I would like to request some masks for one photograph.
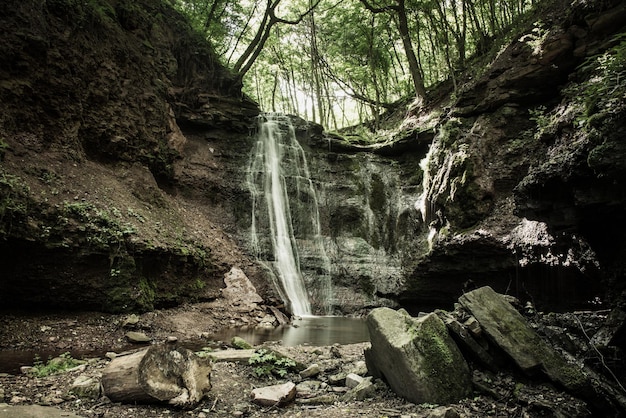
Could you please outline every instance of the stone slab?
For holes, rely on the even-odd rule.
[[[216,361],[238,362],[247,363],[249,359],[255,355],[255,349],[244,349],[242,350],[225,350],[210,352],[209,355],[211,357]]]
[[[494,343],[507,353],[520,368],[529,375],[541,371],[547,375],[551,380],[563,386],[567,389],[575,392],[588,385],[588,380],[579,368],[566,362],[564,358],[547,344],[530,326],[523,316],[501,295],[495,292],[492,288],[485,286],[462,295],[458,300],[478,321],[484,331]]]

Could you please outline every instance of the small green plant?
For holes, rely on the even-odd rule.
[[[551,112],[547,111],[547,107],[541,105],[533,109],[529,109],[530,120],[535,122],[537,126],[536,131],[534,135],[536,139],[542,139],[545,135],[549,135],[555,133],[556,125],[558,121],[558,117]]]
[[[283,377],[291,371],[295,371],[296,367],[296,362],[289,358],[280,356],[273,352],[266,349],[258,349],[255,353],[249,360],[249,364],[254,366],[253,373],[258,377],[270,377],[273,375]]]
[[[44,377],[63,372],[83,364],[85,362],[72,358],[69,352],[66,352],[55,358],[49,360],[45,363],[41,360],[39,356],[35,356],[34,365],[31,371],[32,374],[37,377]]]

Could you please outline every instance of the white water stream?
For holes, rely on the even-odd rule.
[[[290,205],[290,197],[300,200],[307,198],[305,203],[293,201],[294,205],[302,208],[299,212],[293,214],[294,219],[306,232],[308,241],[313,243],[312,247],[319,247],[320,229],[316,195],[310,177],[303,149],[296,139],[294,128],[286,115],[265,114],[260,117],[257,140],[252,152],[248,175],[248,186],[252,195],[252,223],[251,228],[252,244],[259,260],[265,260],[275,276],[276,286],[282,298],[290,307],[293,314],[299,316],[313,315],[310,298],[300,266],[297,241],[292,220],[292,209]],[[316,251],[327,259],[322,245]],[[320,295],[330,291],[327,289],[315,289]]]

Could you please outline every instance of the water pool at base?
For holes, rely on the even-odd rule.
[[[365,319],[359,318],[323,316],[317,317],[313,316],[295,320],[291,324],[274,328],[250,327],[227,328],[211,336],[212,340],[228,342],[236,335],[253,345],[258,345],[270,341],[280,341],[282,345],[289,346],[303,345],[318,346],[326,346],[336,344],[350,344],[370,341]],[[33,365],[36,357],[44,360],[55,357],[65,352],[70,352],[72,357],[80,359],[86,357],[104,357],[105,352],[110,350],[90,351],[78,351],[70,350],[45,351],[31,350],[10,350],[0,351],[0,373],[20,374],[20,365]],[[195,342],[187,347],[198,351],[201,347]],[[145,346],[131,346],[127,348],[141,348]],[[185,342],[181,344],[186,347]]]
[[[303,345],[322,346],[337,344],[350,344],[370,341],[365,319],[357,318],[326,316],[312,316],[294,320],[292,324],[271,328],[247,327],[229,328],[212,335],[212,339],[227,342],[237,335],[253,345],[258,345],[268,341],[280,341],[282,345],[287,346]]]

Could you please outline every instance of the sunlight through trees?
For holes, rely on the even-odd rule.
[[[234,2],[226,0],[173,0],[179,9],[189,17],[196,30],[201,31],[211,42],[224,63],[243,79],[245,92],[254,98],[264,110],[295,114],[335,129],[371,120],[375,121],[384,110],[413,100],[428,101],[428,88],[444,81],[450,82],[455,90],[459,88],[456,77],[464,71],[475,54],[486,51],[510,29],[534,5],[534,1],[522,0],[246,0]]]

